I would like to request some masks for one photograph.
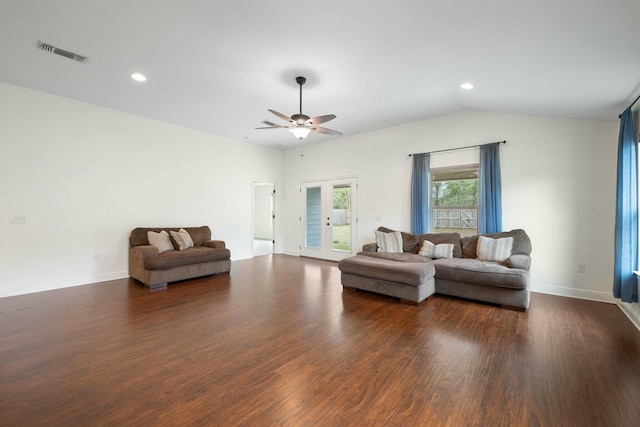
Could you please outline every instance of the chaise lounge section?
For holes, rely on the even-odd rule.
[[[375,252],[362,252],[357,255],[340,261],[339,266],[341,273],[341,282],[345,288],[360,289],[395,297],[406,303],[414,304],[423,301],[435,292],[435,266],[429,259],[415,254],[379,254]]]

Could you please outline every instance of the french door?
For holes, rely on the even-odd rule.
[[[306,182],[301,184],[301,239],[300,252],[302,256],[338,261],[357,252],[356,247],[356,227],[357,223],[356,210],[356,200],[357,182],[355,178],[346,178],[333,180]]]

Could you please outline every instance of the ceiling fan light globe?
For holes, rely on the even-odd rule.
[[[300,140],[305,139],[303,138],[307,137],[311,130],[309,128],[302,126],[295,126],[297,127],[293,127],[289,128],[289,130],[294,136]]]

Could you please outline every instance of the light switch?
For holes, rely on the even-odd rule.
[[[27,217],[24,215],[14,215],[9,217],[9,224],[27,224]]]

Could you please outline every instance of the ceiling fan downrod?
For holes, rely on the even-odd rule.
[[[302,115],[302,87],[306,82],[306,78],[301,76],[297,76],[299,77],[296,77],[296,81],[299,85],[299,114]]]

